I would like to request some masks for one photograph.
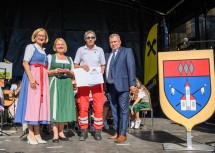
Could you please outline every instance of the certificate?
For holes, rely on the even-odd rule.
[[[87,72],[82,68],[75,68],[74,70],[75,78],[77,86],[77,87],[86,86],[90,86],[98,84],[104,83],[103,75],[102,75],[101,71],[101,67],[89,67],[89,71]]]
[[[104,83],[103,75],[102,75],[101,71],[101,67],[90,67],[90,69],[88,73],[88,84],[90,85],[94,85]]]

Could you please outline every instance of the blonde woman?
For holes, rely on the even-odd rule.
[[[130,129],[131,128],[139,129],[138,128],[140,127],[141,121],[139,117],[139,113],[140,109],[144,108],[148,108],[150,106],[149,99],[150,94],[149,92],[143,84],[142,86],[142,84],[136,77],[136,82],[137,88],[133,94],[132,95],[131,99],[131,103],[129,107],[130,109],[131,125]]]
[[[43,48],[43,45],[48,42],[49,39],[46,30],[42,28],[39,28],[34,31],[31,38],[33,44],[30,44],[26,47],[23,61],[24,71],[25,69],[22,80],[22,84],[19,95],[18,100],[16,111],[15,119],[14,121],[18,123],[28,124],[29,133],[27,137],[29,144],[42,144],[47,142],[41,139],[40,131],[39,128],[39,124],[50,124],[50,99],[48,75],[47,69],[48,65],[48,60],[45,52],[45,48]]]
[[[74,76],[74,66],[73,61],[71,57],[64,55],[67,50],[67,45],[64,39],[62,38],[57,38],[54,42],[53,49],[56,53],[52,55],[48,55],[49,67],[49,72],[50,92],[51,98],[50,96],[51,108],[51,119],[54,135],[53,139],[51,140],[55,143],[59,143],[59,140],[65,141],[69,141],[69,138],[64,135],[64,128],[65,122],[77,121],[76,120],[76,111],[74,95],[74,91],[72,83],[72,79]]]

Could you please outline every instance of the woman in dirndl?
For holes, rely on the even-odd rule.
[[[39,28],[34,31],[31,38],[33,44],[30,44],[26,47],[23,61],[24,71],[25,69],[22,80],[22,84],[19,96],[16,110],[15,121],[17,123],[28,124],[28,135],[27,137],[28,143],[33,145],[38,144],[48,143],[42,139],[40,133],[40,124],[50,124],[50,99],[49,84],[47,68],[48,66],[48,60],[47,56],[45,52],[45,48],[43,48],[43,45],[48,42],[49,39],[46,30],[42,28]]]
[[[67,45],[64,39],[62,38],[57,38],[54,43],[53,48],[53,49],[56,53],[52,55],[48,55],[49,66],[49,70],[50,92],[51,98],[50,96],[51,108],[51,119],[53,131],[54,135],[52,140],[55,144],[59,142],[59,140],[64,141],[69,141],[69,138],[65,136],[64,132],[64,128],[65,122],[69,122],[76,121],[76,109],[74,96],[74,92],[72,83],[72,79],[74,76],[74,66],[73,61],[71,57],[64,55],[67,50]]]

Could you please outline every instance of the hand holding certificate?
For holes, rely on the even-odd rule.
[[[82,68],[78,68],[74,69],[75,76],[77,87],[85,86],[89,86],[99,84],[104,83],[104,81],[103,76],[101,72],[101,67],[90,67],[89,71],[87,72],[83,69]]]

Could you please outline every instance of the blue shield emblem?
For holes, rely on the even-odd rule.
[[[210,64],[209,58],[207,59],[194,59],[188,60],[190,59],[182,60],[164,60],[163,63],[163,71],[164,77],[163,75],[164,83],[164,91],[167,99],[171,106],[179,113],[186,118],[189,119],[196,115],[197,114],[205,107],[209,100],[211,95],[211,89]]]

